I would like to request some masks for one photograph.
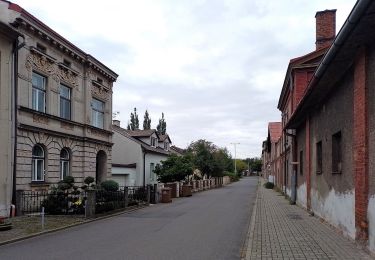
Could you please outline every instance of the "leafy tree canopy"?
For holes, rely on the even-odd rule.
[[[161,161],[161,165],[157,164],[155,167],[154,172],[158,177],[158,181],[165,183],[185,180],[186,177],[193,174],[193,165],[189,156],[178,156],[172,153],[165,161]]]
[[[228,171],[231,170],[232,160],[226,148],[220,148],[215,145],[211,142],[201,139],[190,144],[187,150],[188,154],[191,154],[192,160],[196,168],[199,169],[202,174],[208,177],[214,177],[223,176],[224,171]]]

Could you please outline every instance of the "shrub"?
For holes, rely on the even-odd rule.
[[[116,181],[112,180],[105,180],[107,181],[103,181],[100,185],[105,191],[117,191],[119,189],[119,185]]]
[[[264,185],[265,188],[268,189],[273,189],[274,187],[274,183],[270,182],[266,182]]]
[[[231,181],[231,182],[235,182],[239,180],[239,176],[237,174],[230,172],[225,171],[224,174],[224,176],[229,176]]]
[[[75,181],[73,176],[65,176],[63,179],[63,181],[64,183],[73,184]]]
[[[85,178],[84,181],[85,184],[90,185],[90,184],[95,182],[95,181],[94,177],[90,176],[89,176]]]

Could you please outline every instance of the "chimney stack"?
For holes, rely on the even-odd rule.
[[[321,11],[317,12],[315,17],[316,19],[316,50],[323,49],[321,48],[329,47],[333,42],[336,35],[336,9],[332,9],[334,10],[329,10]]]
[[[113,125],[120,127],[120,120],[113,120]]]

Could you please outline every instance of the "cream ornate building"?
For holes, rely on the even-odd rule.
[[[109,177],[111,170],[111,161],[112,133],[111,129],[112,111],[112,87],[118,75],[92,56],[84,52],[20,7],[7,1],[0,0],[0,22],[9,30],[13,31],[12,35],[18,35],[8,39],[0,38],[1,53],[6,52],[1,57],[1,92],[8,93],[6,97],[1,94],[1,108],[0,115],[9,115],[9,118],[1,117],[8,123],[7,132],[0,135],[0,141],[8,149],[0,153],[0,162],[8,162],[0,165],[0,186],[6,188],[6,193],[0,193],[0,215],[9,210],[11,193],[14,201],[14,194],[16,189],[46,189],[67,175],[75,176],[76,182],[82,182],[86,176],[94,176],[99,182]],[[3,100],[7,97],[7,106],[3,106]],[[11,146],[16,143],[15,151]]]

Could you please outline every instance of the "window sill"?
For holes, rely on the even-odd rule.
[[[322,175],[324,173],[321,171],[316,171],[317,176],[318,175]]]
[[[341,174],[343,172],[339,171],[331,171],[333,172],[331,173],[336,175],[337,174]]]
[[[48,186],[52,183],[50,183],[43,181],[32,181],[30,184],[31,187],[43,187]]]

